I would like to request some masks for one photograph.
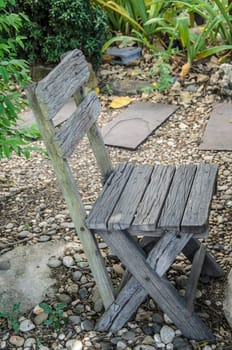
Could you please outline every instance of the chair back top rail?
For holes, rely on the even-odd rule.
[[[43,115],[48,119],[53,119],[57,113],[64,105],[68,100],[88,79],[90,74],[87,63],[84,56],[80,50],[76,49],[66,55],[62,60],[44,79],[37,83],[35,90],[36,95],[43,112]]]

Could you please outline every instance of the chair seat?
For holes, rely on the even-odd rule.
[[[106,182],[100,195],[94,205],[86,221],[87,226],[92,230],[109,231],[127,230],[132,234],[159,236],[164,232],[168,230],[174,230],[178,232],[194,233],[199,236],[207,235],[209,210],[211,201],[215,188],[217,170],[217,166],[208,164],[171,166],[155,165],[139,165],[127,163],[119,166],[111,175]]]

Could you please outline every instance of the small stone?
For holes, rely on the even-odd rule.
[[[39,350],[49,350],[49,348],[47,346],[41,345],[39,346]]]
[[[131,331],[128,331],[124,333],[123,332],[122,339],[129,341],[131,341],[135,340],[136,336],[136,335],[135,333]]]
[[[10,269],[11,265],[10,261],[8,260],[4,260],[0,262],[0,270],[5,271]]]
[[[14,335],[12,335],[9,340],[9,341],[11,344],[16,346],[19,347],[23,346],[24,342],[24,338],[20,336]]]
[[[47,321],[48,315],[48,314],[44,312],[39,314],[34,318],[34,322],[37,326],[38,325],[42,324],[46,319]]]
[[[103,309],[104,308],[103,303],[100,297],[94,304],[94,311],[98,313],[100,313]]]
[[[52,238],[50,236],[46,235],[41,235],[39,239],[40,242],[46,242],[50,240]]]
[[[76,271],[74,271],[72,275],[73,276],[73,280],[75,281],[79,281],[80,280],[82,276],[82,272],[78,270]]]
[[[8,229],[12,229],[14,226],[14,224],[12,223],[10,223],[6,225],[5,228]]]
[[[68,294],[62,293],[58,295],[58,297],[60,301],[65,303],[68,304],[72,301],[72,299]]]
[[[175,331],[170,327],[165,325],[165,326],[162,327],[160,333],[161,339],[163,343],[167,344],[172,342],[175,336]]]
[[[125,342],[121,341],[120,340],[117,344],[117,348],[116,346],[117,350],[122,350],[126,349],[127,345]]]
[[[138,344],[140,345],[135,346],[134,350],[155,350],[158,348],[150,345],[146,345],[140,344],[142,345]]]
[[[203,347],[202,350],[212,350],[212,347],[208,345],[207,345]]]
[[[151,345],[154,344],[154,339],[150,336],[148,335],[144,338],[143,343],[143,344],[147,345]]]
[[[174,348],[173,344],[171,343],[170,343],[166,345],[166,349],[169,350],[173,350]]]
[[[77,316],[73,315],[68,318],[68,319],[71,324],[75,325],[79,325],[81,323],[81,319],[80,316]]]
[[[69,268],[70,267],[74,265],[74,258],[73,260],[72,256],[64,256],[63,259],[63,264],[64,266]]]
[[[155,343],[161,343],[161,339],[160,334],[159,335],[158,333],[154,335],[154,339]]]
[[[2,341],[1,343],[0,341],[0,349],[3,349],[1,350],[6,349],[7,345],[7,342],[6,341]]]
[[[20,233],[19,231],[18,238],[21,239],[22,239],[32,236],[32,233],[28,231],[21,231]]]
[[[47,265],[51,268],[56,268],[62,265],[62,262],[58,259],[55,257],[51,257],[48,261]]]
[[[124,270],[120,264],[114,264],[113,267],[113,271],[118,275],[123,275],[124,274]]]
[[[186,339],[185,339],[181,337],[175,337],[173,341],[174,349],[179,350],[193,350],[193,348]]]
[[[24,347],[25,348],[30,348],[28,349],[32,348],[33,345],[36,344],[36,339],[34,338],[28,338],[25,340]]]
[[[27,319],[26,319],[20,322],[20,331],[23,332],[27,332],[32,330],[36,327],[35,326],[31,320]]]
[[[86,331],[90,331],[94,330],[95,325],[94,321],[90,320],[86,320],[82,322],[81,325],[82,330]]]
[[[164,315],[164,319],[165,323],[171,325],[169,324],[173,324],[172,320],[165,314]]]
[[[84,287],[85,288],[81,288],[79,291],[80,298],[83,299],[87,298],[88,294],[88,290]]]

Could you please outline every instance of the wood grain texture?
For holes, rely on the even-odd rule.
[[[114,298],[112,285],[99,249],[98,245],[94,236],[90,230],[86,227],[85,222],[86,213],[82,203],[81,198],[69,166],[66,160],[60,156],[61,150],[59,145],[54,140],[55,129],[52,122],[44,116],[37,99],[35,91],[36,85],[34,84],[27,88],[27,93],[30,105],[35,115],[37,123],[46,147],[48,153],[53,165],[54,171],[56,175],[68,208],[77,233],[82,245],[101,296],[105,308],[112,304]]]
[[[168,192],[175,170],[175,166],[162,166],[158,165],[154,167],[150,181],[146,189],[146,191],[139,205],[136,216],[134,220],[130,229],[130,232],[142,230],[147,231],[151,231],[156,229],[157,223],[164,204],[164,202]]]
[[[133,239],[127,235],[122,231],[118,231],[111,234],[103,232],[101,234],[106,243],[115,251],[122,262],[134,276],[137,280],[166,314],[170,317],[175,324],[182,332],[186,337],[197,340],[214,339],[212,332],[208,329],[201,319],[194,313],[189,311],[186,306],[185,300],[181,297],[172,285],[158,275],[151,267],[146,260],[146,258],[142,255]]]
[[[189,279],[186,290],[185,296],[187,304],[187,308],[188,307],[190,311],[194,310],[194,301],[196,296],[196,292],[198,281],[199,280],[203,265],[205,258],[206,252],[202,244],[201,244],[200,248],[196,252],[193,260],[192,267]]]
[[[218,277],[223,277],[225,273],[224,272],[222,268],[220,266],[210,254],[206,251],[204,262],[201,273],[203,276]],[[186,246],[184,247],[183,252],[186,257],[192,262],[194,258],[195,254],[200,247],[201,243],[196,239],[192,238]]]
[[[53,119],[57,113],[74,93],[80,87],[88,80],[89,74],[87,63],[81,51],[77,49],[71,52],[65,56],[61,62],[42,80],[37,84],[36,91],[36,95],[39,103],[40,103],[44,117]]]
[[[132,276],[128,282],[118,295],[115,301],[106,311],[98,323],[98,327],[100,331],[110,330],[114,332],[120,330],[131,317],[143,301],[144,301],[148,294],[141,284]],[[183,235],[179,236],[174,232],[168,232],[162,237],[148,255],[147,261],[159,276],[163,276],[169,268],[176,257],[191,238],[191,235]]]
[[[96,122],[90,128],[87,133],[88,138],[95,157],[102,176],[102,183],[104,184],[109,176],[113,171],[113,167],[110,159],[109,154],[106,148],[99,128]]]
[[[96,229],[107,230],[108,219],[109,219],[121,195],[133,169],[133,164],[122,164],[116,169],[110,177],[105,184],[102,192],[95,203],[86,221],[87,226],[91,229]]]
[[[71,156],[77,144],[79,143],[91,126],[97,119],[100,113],[100,103],[98,98],[96,94],[92,92],[84,98],[84,99],[80,104],[77,109],[65,123],[61,127],[55,136],[63,151],[62,156],[66,158]]]
[[[158,227],[169,230],[180,230],[181,221],[184,213],[185,208],[189,195],[196,170],[196,165],[182,165],[177,167],[163,208],[161,214],[158,224]]]
[[[199,233],[206,231],[208,227],[208,219],[210,206],[215,187],[217,172],[217,166],[208,164],[201,164],[197,166],[197,169],[193,183],[181,224],[181,230],[186,232],[190,232]]]
[[[137,208],[150,181],[150,177],[153,170],[153,166],[149,165],[134,165],[133,169],[121,195],[108,221],[108,229],[111,231],[120,229],[124,230],[129,228],[134,218]]]

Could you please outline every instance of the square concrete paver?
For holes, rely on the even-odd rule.
[[[102,128],[102,132],[105,144],[111,146],[116,146],[131,149],[135,149],[156,129],[179,107],[172,105],[158,103],[144,102],[132,103],[125,111],[124,111],[117,117],[112,121]]]
[[[222,103],[215,106],[212,112],[204,133],[203,140],[202,144],[200,145],[200,149],[205,150],[219,150],[232,151],[232,104],[228,103]]]

